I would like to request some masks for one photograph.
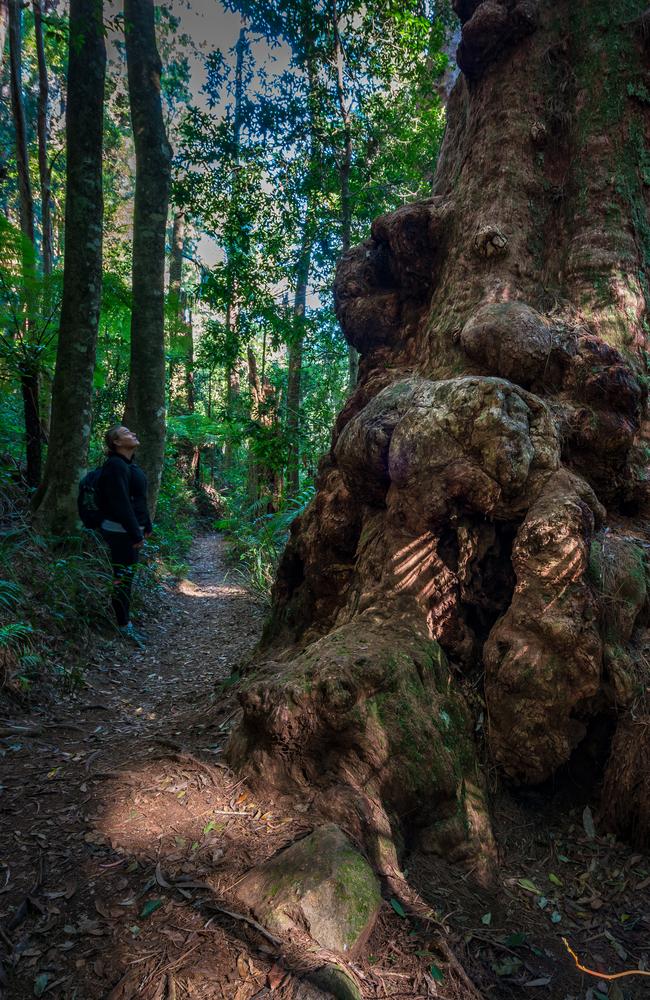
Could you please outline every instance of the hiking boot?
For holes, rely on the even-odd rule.
[[[119,627],[120,634],[126,639],[130,641],[140,649],[144,649],[146,645],[146,639],[144,635],[136,630],[131,621],[127,625]]]

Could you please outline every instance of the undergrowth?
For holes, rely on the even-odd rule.
[[[225,532],[230,544],[229,559],[234,573],[262,600],[269,602],[277,565],[288,538],[291,522],[305,510],[315,493],[315,488],[311,485],[303,488],[297,496],[286,500],[278,511],[272,513],[260,512],[263,508],[261,503],[240,507],[235,503],[226,501],[227,516],[216,523],[217,529]]]
[[[116,638],[116,627],[111,606],[112,571],[105,546],[97,534],[84,530],[64,540],[48,540],[34,531],[29,522],[27,492],[8,474],[0,480],[0,690],[23,697],[52,681],[66,693],[83,686],[89,647]],[[182,575],[187,568],[184,561],[196,531],[194,497],[170,458],[165,466],[153,535],[146,543],[133,591],[133,611],[136,618],[154,604],[163,578]]]

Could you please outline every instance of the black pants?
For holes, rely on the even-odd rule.
[[[131,594],[135,565],[138,561],[140,549],[134,548],[128,534],[101,529],[101,533],[109,548],[113,573],[113,588],[112,605],[119,627],[125,626],[129,623]]]

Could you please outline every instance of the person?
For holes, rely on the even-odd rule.
[[[144,642],[143,637],[135,630],[130,619],[131,594],[134,572],[145,540],[153,531],[147,504],[147,481],[144,471],[134,462],[134,454],[140,443],[136,434],[123,425],[115,425],[106,432],[105,441],[107,456],[100,473],[97,489],[100,510],[104,516],[99,531],[109,547],[113,572],[113,591],[112,604],[120,632],[141,647]]]

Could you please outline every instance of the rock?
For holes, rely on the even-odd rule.
[[[325,824],[249,873],[238,888],[237,895],[272,932],[284,935],[296,930],[305,931],[321,947],[342,953],[355,953],[371,933],[381,902],[379,883],[369,865],[335,824]],[[324,983],[323,987],[335,991]]]

